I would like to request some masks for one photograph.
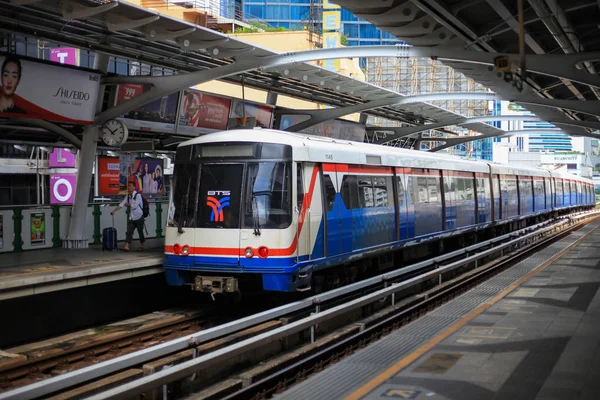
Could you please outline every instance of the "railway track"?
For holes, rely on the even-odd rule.
[[[201,310],[166,310],[128,319],[123,321],[81,331],[34,343],[7,349],[0,354],[0,392],[16,388],[117,357],[201,330],[219,323],[219,318],[210,315],[212,308]]]
[[[85,365],[84,349],[79,349],[66,368],[56,370],[60,375],[0,394],[0,398],[49,398],[50,393],[62,399],[93,395],[97,398],[126,398],[140,394],[161,399],[167,392],[169,398],[185,397],[186,393],[197,392],[196,398],[221,398],[229,394],[234,398],[265,397],[303,378],[310,372],[338,359],[410,320],[463,291],[522,256],[525,248],[530,251],[598,216],[594,213],[582,213],[553,224],[544,223],[392,272],[322,294],[169,341],[143,348],[134,347],[139,340],[123,337],[118,340],[130,351],[109,360],[99,358]],[[65,357],[51,357],[55,369]],[[104,354],[120,347],[103,344]],[[168,328],[162,327],[163,337],[169,338]],[[190,319],[176,323],[183,327],[187,323],[191,327]],[[192,329],[179,329],[183,336]],[[148,338],[157,336],[144,332]],[[21,365],[21,375],[27,366]],[[220,382],[209,387],[209,382]],[[151,338],[143,343],[152,344]],[[0,375],[3,370],[0,358]]]

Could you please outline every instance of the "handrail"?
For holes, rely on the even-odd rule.
[[[207,342],[250,327],[305,309],[317,306],[324,302],[358,291],[382,282],[393,284],[382,289],[355,300],[318,313],[275,330],[265,333],[173,367],[91,397],[90,399],[102,399],[115,397],[125,397],[140,393],[148,389],[190,374],[200,366],[208,366],[225,357],[231,357],[239,352],[248,350],[247,346],[257,346],[268,341],[302,330],[355,308],[370,303],[413,285],[450,271],[511,246],[515,243],[556,228],[569,222],[600,213],[600,210],[561,217],[559,222],[551,223],[540,231],[531,232],[533,228],[547,223],[543,223],[504,235],[500,237],[415,264],[362,281],[299,301],[288,304],[161,344],[88,367],[48,379],[11,391],[0,394],[0,400],[15,398],[35,398],[95,379],[126,368]],[[428,267],[497,242],[502,238],[507,239],[516,236],[517,238],[499,246],[437,268],[433,270],[399,283],[391,282],[401,276],[424,267]]]
[[[56,206],[61,207],[72,207],[72,205],[58,205],[44,204],[40,205],[32,204],[27,204],[25,205],[0,205],[0,210],[10,210],[15,208],[26,209],[49,209]],[[122,199],[112,199],[108,201],[103,201],[89,202],[87,207],[91,207],[97,205],[102,206],[115,205],[120,203]],[[152,198],[148,198],[149,203],[152,204],[158,203],[165,204],[169,202],[168,198],[164,198],[157,201],[156,199]]]

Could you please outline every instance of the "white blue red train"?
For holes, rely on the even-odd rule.
[[[508,226],[594,206],[595,198],[592,181],[572,175],[560,174],[541,169],[519,167],[465,159],[451,156],[268,130],[236,130],[210,134],[180,144],[177,149],[174,174],[175,184],[170,204],[166,239],[164,267],[169,285],[191,285],[194,290],[215,293],[260,290],[286,292],[310,290],[315,277],[330,270],[349,268],[353,263],[397,253],[425,241],[442,240],[497,226]]]

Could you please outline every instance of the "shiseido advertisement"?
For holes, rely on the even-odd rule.
[[[0,116],[40,119],[57,122],[80,124],[92,124],[95,116],[100,80],[100,74],[53,64],[30,61],[12,55],[0,55],[1,70],[0,75]]]

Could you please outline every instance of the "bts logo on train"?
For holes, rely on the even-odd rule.
[[[207,191],[207,206],[212,208],[210,219],[211,222],[223,222],[224,220],[223,209],[230,204],[230,191],[227,190],[223,191]],[[213,196],[226,196],[218,199]]]

